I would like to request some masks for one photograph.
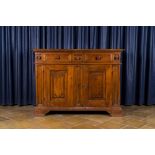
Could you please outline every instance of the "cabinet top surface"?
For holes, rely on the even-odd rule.
[[[33,49],[33,52],[44,52],[42,53],[47,52],[121,52],[126,50],[124,49]]]

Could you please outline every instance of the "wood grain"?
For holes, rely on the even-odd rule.
[[[122,116],[122,110],[120,106],[120,56],[122,49],[84,49],[86,50],[80,49],[34,49],[35,57],[36,83],[36,100],[35,115],[44,115],[48,112],[53,110],[54,111],[71,110],[75,111],[82,110],[87,110],[106,111],[113,116]]]

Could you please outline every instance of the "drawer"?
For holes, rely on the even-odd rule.
[[[77,64],[90,63],[120,63],[120,54],[118,53],[81,53],[64,53],[60,52],[58,53],[36,53],[35,56],[35,62],[38,63],[56,64],[58,63],[58,64],[62,63],[63,64],[72,64],[79,63]]]
[[[73,53],[72,55],[72,59],[71,57],[72,62],[83,62],[84,60],[84,54],[82,53]]]
[[[105,63],[112,62],[112,54],[108,53],[89,53],[85,54],[85,62],[90,63],[92,62],[97,63]]]
[[[60,63],[66,63],[71,61],[71,54],[67,53],[48,53],[50,54],[47,53],[45,54],[44,55],[44,59],[46,63],[53,63],[51,62]]]

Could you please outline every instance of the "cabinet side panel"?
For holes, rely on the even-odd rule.
[[[41,65],[36,64],[35,66],[36,80],[36,105],[41,104],[42,104],[43,100],[43,66]]]

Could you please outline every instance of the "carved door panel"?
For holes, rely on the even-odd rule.
[[[83,106],[90,107],[107,106],[111,106],[112,100],[111,102],[112,96],[111,85],[112,77],[111,66],[109,65],[84,65],[82,68],[82,85],[81,90],[82,102]]]
[[[49,106],[60,107],[64,107],[73,106],[73,93],[72,95],[73,89],[73,67],[68,65],[45,65],[44,68],[44,105]]]

